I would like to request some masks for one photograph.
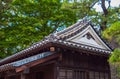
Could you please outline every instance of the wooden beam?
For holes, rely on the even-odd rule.
[[[18,68],[16,68],[16,72],[20,72],[28,68],[27,67],[27,66],[24,65]]]

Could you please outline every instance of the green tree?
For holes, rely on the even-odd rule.
[[[111,63],[118,62],[120,63],[120,21],[114,23],[110,26],[112,27],[107,28],[103,33],[103,36],[110,41],[114,40],[112,39],[116,40],[116,41],[118,44],[115,50],[114,49],[114,53],[111,55],[110,60]]]
[[[70,25],[77,21],[76,20],[84,18],[86,15],[88,19],[91,19],[94,24],[94,25],[98,26],[99,23],[102,29],[103,30],[110,26],[111,26],[112,23],[118,21],[120,18],[119,19],[120,14],[120,10],[119,7],[114,7],[110,6],[110,0],[80,0],[78,3],[77,0],[73,0],[75,1],[71,3],[68,2],[68,0],[64,0],[62,3],[60,0],[12,0],[0,0],[0,24],[0,52],[1,56],[0,58],[4,58],[5,57],[21,50],[38,41],[44,38],[44,36],[45,36],[51,33],[56,29],[59,27],[65,27]],[[93,8],[95,4],[98,4],[102,6],[103,12],[95,12],[97,11]],[[109,2],[109,6],[107,7],[106,8],[105,1]]]
[[[69,0],[64,0],[63,8],[67,8],[72,9],[75,14],[76,12],[76,15],[77,19],[81,19],[86,16],[87,16],[87,18],[91,19],[95,26],[96,25],[97,27],[98,23],[100,27],[101,25],[101,30],[104,30],[112,24],[112,23],[117,21],[120,20],[119,15],[120,17],[120,11],[119,7],[112,7],[111,4],[111,0],[81,0],[77,1],[79,0],[75,0],[72,2],[67,1]],[[101,7],[103,11],[101,12],[96,12],[96,9],[95,11],[94,7],[97,3],[100,7],[101,5]],[[110,4],[108,5],[110,6],[106,6],[106,3]]]
[[[2,36],[2,38],[0,38],[0,48],[3,50],[0,50],[0,54],[4,54],[6,55],[4,56],[1,55],[1,59],[2,58],[15,53],[27,47],[32,44],[33,44],[38,41],[39,41],[46,36],[51,33],[56,29],[59,27],[66,26],[68,26],[74,23],[76,19],[75,16],[75,14],[70,11],[72,10],[62,9],[61,6],[62,3],[58,0],[13,0],[12,4],[10,4],[10,8],[11,7],[7,12],[6,14],[9,16],[7,16],[8,20],[6,22],[8,23],[5,27],[0,29],[0,36]]]
[[[112,41],[112,39],[116,39],[116,40],[120,46],[120,21],[119,21],[114,23],[110,26],[112,27],[107,28],[103,33],[103,36],[110,41]]]
[[[114,50],[109,59],[109,62],[112,64],[117,65],[118,69],[118,73],[120,77],[120,21],[113,23],[110,28],[108,28],[103,32],[103,36],[110,41],[115,42],[113,40],[117,41],[118,45],[117,46]]]
[[[4,40],[5,39],[5,32],[2,30],[7,27],[8,24],[8,15],[7,14],[9,9],[10,9],[10,3],[13,2],[11,0],[0,0],[0,55],[2,58],[6,56],[6,47],[9,47],[6,45],[6,42]],[[9,53],[7,53],[9,55]],[[2,51],[4,51],[2,52]],[[4,47],[3,47],[4,46]],[[4,53],[3,53],[4,52]]]

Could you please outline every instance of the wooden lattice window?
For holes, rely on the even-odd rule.
[[[72,79],[73,77],[73,71],[71,70],[67,70],[67,79]]]
[[[74,79],[87,79],[87,75],[85,71],[78,70],[74,70]]]
[[[73,77],[73,71],[71,70],[60,69],[59,75],[59,79],[72,79]]]
[[[100,75],[100,79],[105,79],[105,73],[101,72]]]
[[[91,71],[89,73],[89,79],[94,79],[94,73],[95,72]]]
[[[99,79],[100,75],[99,77],[99,72],[95,72],[95,79]]]
[[[102,72],[98,72],[90,71],[89,74],[89,79],[109,79],[109,77],[108,73]]]

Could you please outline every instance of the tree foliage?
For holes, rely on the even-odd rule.
[[[103,36],[110,40],[115,39],[117,40],[115,41],[117,41],[119,45],[117,49],[114,50],[114,52],[110,58],[110,62],[119,62],[120,64],[120,22],[118,21],[119,22],[115,22],[115,23],[111,25],[111,27],[107,29],[103,32]]]
[[[91,19],[95,26],[101,26],[101,29],[104,30],[108,27],[114,22],[118,21],[120,18],[119,19],[120,14],[120,10],[119,7],[114,7],[110,6],[110,0],[79,0],[79,2],[76,1],[78,0],[73,0],[75,1],[71,3],[66,0],[65,0],[62,2],[59,0],[0,0],[0,58],[3,58],[10,55],[15,53],[27,47],[44,38],[44,36],[45,36],[53,32],[59,27],[66,27],[76,22],[76,20],[82,19],[83,18],[87,16],[88,19]],[[97,11],[93,8],[95,4],[99,4],[103,10],[103,12],[95,12]],[[109,3],[109,6],[107,7],[106,8],[105,1]]]
[[[101,30],[104,30],[112,24],[112,23],[117,21],[120,20],[119,15],[120,17],[120,11],[119,7],[112,7],[111,4],[111,0],[74,0],[72,3],[68,2],[66,1],[68,0],[63,0],[65,1],[63,5],[65,7],[63,8],[68,8],[73,10],[76,14],[76,17],[79,19],[83,19],[81,18],[88,16],[86,17],[92,20],[93,23],[94,21],[94,25],[102,27],[101,28]],[[101,12],[96,12],[96,11],[94,7],[96,5],[97,5],[98,3],[99,7],[100,5],[103,11]],[[110,4],[108,5],[110,6],[106,6],[106,3]]]
[[[116,40],[118,44],[118,47],[114,49],[114,50],[109,59],[109,61],[110,63],[115,65],[116,66],[118,71],[117,72],[117,73],[120,77],[120,21],[113,23],[110,28],[108,28],[103,32],[103,36],[109,40],[109,41]]]
[[[3,29],[7,27],[8,23],[8,19],[9,17],[8,16],[10,15],[7,14],[9,9],[10,9],[10,6],[11,0],[0,0],[0,55],[2,58],[6,57],[6,48],[10,48],[11,47],[7,45],[7,41],[6,43],[4,38],[6,37],[6,33]],[[10,55],[10,53],[7,53],[7,55]],[[5,52],[2,52],[3,51]]]
[[[64,26],[68,26],[74,23],[75,21],[75,15],[70,11],[72,10],[62,9],[61,6],[61,2],[58,0],[13,0],[11,4],[10,5],[10,9],[3,13],[7,15],[7,21],[4,21],[8,23],[7,24],[2,26],[2,24],[0,24],[2,28],[0,30],[0,49],[1,58],[3,58],[14,53],[19,51],[40,40],[45,36],[49,35],[48,34],[53,32],[56,28]],[[1,15],[2,19],[6,19],[2,16]],[[3,55],[4,53],[4,57]]]
[[[120,21],[114,23],[110,26],[112,27],[107,28],[103,33],[103,36],[109,40],[110,41],[114,38],[115,40],[116,38],[116,40],[119,44],[120,46]]]
[[[114,52],[114,54],[112,54],[109,60],[111,63],[115,63],[120,64],[120,49],[115,49]]]

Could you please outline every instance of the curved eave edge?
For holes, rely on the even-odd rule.
[[[92,47],[78,44],[73,43],[65,41],[60,40],[57,42],[53,42],[55,43],[63,45],[69,47],[77,48],[78,49],[82,49],[86,50],[86,49],[90,51],[94,51],[103,53],[110,54],[111,52],[111,51],[99,49],[99,48]]]
[[[114,49],[111,48],[107,42],[107,41],[104,40],[101,36],[101,34],[100,36],[94,27],[94,26],[90,21],[90,25],[94,31],[100,38],[103,42],[104,44],[105,42],[105,45],[110,49],[111,53]]]
[[[2,65],[0,67],[0,72],[5,72],[3,71],[11,70],[26,64],[36,61],[40,59],[41,59],[45,58],[54,54],[57,54],[54,52],[44,52],[40,54],[39,54],[26,58],[25,58],[21,60],[16,61]],[[23,62],[23,63],[22,64],[22,62]]]
[[[3,63],[10,60],[10,59],[15,58],[17,58],[18,60],[19,56],[20,56],[24,55],[31,51],[43,46],[44,45],[51,42],[52,41],[50,41],[46,39],[47,40],[42,40],[39,42],[35,44],[34,44],[31,46],[19,52],[8,57],[4,59],[0,60],[0,65],[4,65],[1,63]],[[15,59],[14,59],[14,60],[15,60]]]

